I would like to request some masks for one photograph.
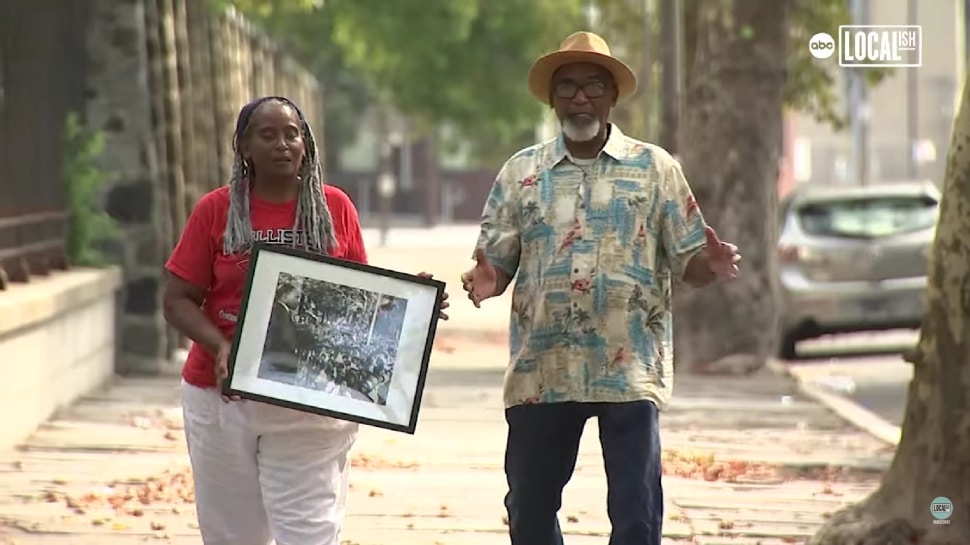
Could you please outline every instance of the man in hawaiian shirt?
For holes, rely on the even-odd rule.
[[[503,390],[508,430],[505,468],[509,486],[506,502],[512,545],[560,545],[563,540],[557,517],[562,490],[572,476],[585,421],[597,417],[608,483],[607,509],[613,526],[610,545],[660,545],[663,510],[658,412],[669,402],[673,378],[670,292],[672,275],[698,287],[738,274],[736,246],[721,242],[704,221],[678,162],[661,147],[631,139],[607,120],[615,103],[635,90],[637,81],[631,69],[611,55],[608,45],[596,34],[581,32],[568,36],[558,51],[538,59],[528,75],[531,94],[554,109],[563,128],[557,138],[520,151],[503,165],[484,207],[481,230],[474,254],[477,264],[462,276],[464,288],[475,305],[504,292],[515,276],[510,329],[510,361]]]

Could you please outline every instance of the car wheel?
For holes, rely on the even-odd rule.
[[[777,352],[777,356],[782,359],[791,360],[796,358],[796,345],[798,338],[790,332],[783,332],[779,341]]]

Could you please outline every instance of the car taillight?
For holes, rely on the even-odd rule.
[[[781,245],[779,248],[779,257],[782,263],[794,263],[800,260],[801,254],[801,250],[798,246],[788,245]]]

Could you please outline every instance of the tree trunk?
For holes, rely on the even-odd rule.
[[[919,344],[909,359],[914,365],[914,376],[910,386],[900,442],[893,462],[880,488],[864,501],[836,513],[812,540],[814,545],[963,545],[970,541],[970,405],[970,248],[966,241],[970,225],[970,88],[965,84],[961,107],[953,127],[938,224],[929,267],[925,314]],[[931,504],[938,497],[949,498],[953,508],[947,524],[935,524],[936,519],[931,513]]]
[[[702,290],[680,289],[675,292],[675,354],[678,368],[711,372],[727,364],[735,372],[748,372],[762,366],[773,347],[777,325],[776,293],[777,183],[782,140],[783,97],[786,80],[786,53],[788,42],[789,1],[777,0],[725,0],[698,4],[693,67],[685,103],[681,151],[685,171],[701,210],[722,239],[736,243],[743,258],[739,278],[734,282],[717,284]]]

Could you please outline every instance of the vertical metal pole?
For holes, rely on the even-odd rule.
[[[919,123],[919,71],[914,68],[907,68],[907,118],[908,144],[907,178],[911,180],[919,179],[919,165],[917,161],[916,151],[920,136]],[[907,13],[908,25],[918,25],[918,7],[917,0],[907,0]]]
[[[653,84],[652,80],[653,70],[653,60],[651,47],[653,4],[652,0],[643,0],[642,41],[641,55],[642,59],[642,72],[641,85],[643,113],[642,117],[643,127],[642,139],[653,141],[654,136],[652,128],[653,92]]]
[[[378,112],[378,133],[377,137],[379,157],[377,184],[379,199],[379,221],[380,247],[386,246],[388,233],[390,225],[391,205],[391,196],[388,189],[384,187],[385,180],[391,176],[391,145],[389,137],[390,128],[388,114],[381,106]]]
[[[405,191],[413,191],[413,160],[411,128],[408,120],[405,117],[402,121],[401,139],[399,177],[401,189]]]
[[[963,0],[963,56],[964,60],[970,60],[970,38],[967,34],[970,29],[970,0]],[[956,93],[960,93],[959,89]]]
[[[599,11],[595,0],[588,0],[585,7],[585,17],[587,25],[591,32],[596,32],[598,25],[598,17]]]
[[[848,73],[849,91],[849,111],[852,139],[852,171],[856,183],[862,185],[868,185],[869,179],[869,158],[868,125],[870,115],[866,85],[864,79],[863,68],[850,68]],[[867,0],[850,0],[850,6],[853,24],[866,24],[867,16]]]
[[[660,144],[665,149],[672,154],[677,154],[682,104],[682,50],[683,42],[682,19],[682,8],[680,0],[661,0],[661,33],[663,74],[662,97],[662,105],[663,115]]]

